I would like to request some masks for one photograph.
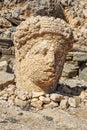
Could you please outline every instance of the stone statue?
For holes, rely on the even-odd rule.
[[[73,36],[72,31],[68,24],[64,21],[58,18],[56,19],[53,17],[49,17],[45,16],[43,17],[39,16],[33,17],[35,16],[32,16],[25,21],[20,24],[17,28],[17,33],[16,31],[14,41],[15,47],[16,65],[15,69],[15,73],[16,77],[17,87],[24,90],[25,91],[31,92],[34,91],[42,91],[46,93],[47,93],[51,92],[55,90],[61,75],[62,71],[66,56],[68,52],[72,47],[73,40]]]

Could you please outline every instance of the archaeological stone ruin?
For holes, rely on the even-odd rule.
[[[17,109],[21,108],[23,110],[30,110],[36,108],[40,109],[45,108],[53,108],[55,107],[63,109],[74,108],[80,108],[87,107],[87,0],[28,0],[1,0],[0,3],[0,104],[2,104],[2,109],[5,104],[9,107],[17,107]]]

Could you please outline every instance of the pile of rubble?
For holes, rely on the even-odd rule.
[[[55,93],[46,94],[42,92],[34,92],[30,93],[20,90],[16,88],[15,84],[10,84],[9,86],[4,89],[0,92],[0,103],[3,105],[7,104],[7,107],[14,106],[20,107],[22,109],[27,111],[31,109],[38,109],[49,108],[53,108],[57,107],[61,109],[66,109],[72,107],[72,108],[76,108],[80,107],[79,108],[83,107],[87,108],[87,88],[85,86],[81,86],[81,84],[78,86],[71,88],[69,87],[71,86],[59,84],[57,88],[57,91],[53,92]]]

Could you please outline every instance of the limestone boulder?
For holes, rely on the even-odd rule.
[[[72,47],[73,40],[74,40],[72,31],[68,24],[62,20],[58,18],[56,19],[52,17],[48,17],[44,16],[45,17],[38,16],[36,17],[32,16],[20,24],[17,28],[14,39],[15,49],[15,55],[16,59],[15,72],[16,77],[17,87],[29,92],[34,91],[42,91],[46,93],[50,92],[55,90],[61,75],[62,71],[66,56],[68,52]]]

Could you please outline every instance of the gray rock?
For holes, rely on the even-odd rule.
[[[21,14],[21,12],[19,8],[15,8],[12,13],[12,17],[15,18],[19,18],[20,14]]]
[[[76,61],[81,61],[79,62],[87,61],[87,53],[81,52],[77,52],[73,54],[73,60]]]
[[[79,65],[78,67],[77,63],[71,64],[73,63],[67,63],[67,61],[64,65],[63,71],[62,74],[63,77],[71,78],[76,77],[76,74],[77,76]]]
[[[69,94],[71,94],[72,91],[70,87],[66,85],[64,85],[62,89],[63,92]]]
[[[87,63],[82,62],[80,63],[79,74],[79,78],[83,80],[87,81]]]

